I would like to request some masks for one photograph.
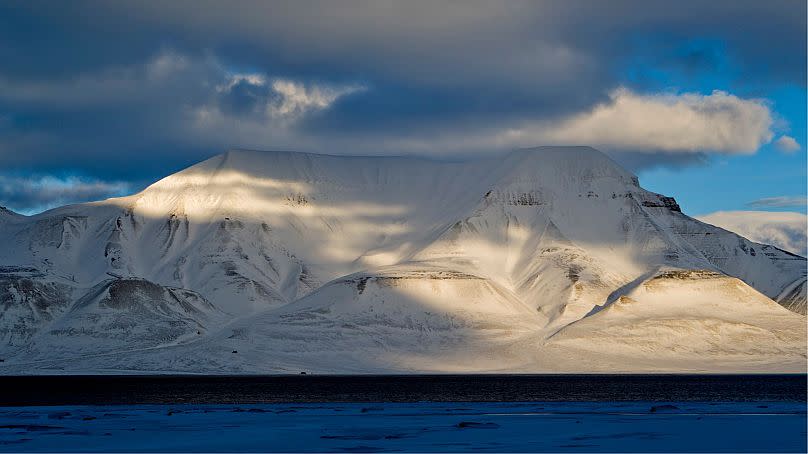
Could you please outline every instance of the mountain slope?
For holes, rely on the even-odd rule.
[[[805,322],[739,280],[716,272],[699,270],[688,271],[662,270],[592,315],[572,324],[548,339],[548,346],[567,352],[573,350],[599,370],[618,370],[630,361],[640,364],[666,364],[669,370],[710,370],[721,364],[728,370],[756,370],[760,364],[779,362],[798,369],[805,364]]]
[[[424,370],[558,370],[553,357],[565,348],[573,355],[588,355],[569,339],[581,337],[578,326],[609,322],[609,307],[664,269],[686,273],[696,270],[737,278],[758,292],[716,290],[717,301],[743,300],[790,326],[805,321],[805,259],[684,216],[673,199],[640,189],[637,178],[594,149],[583,147],[552,147],[514,152],[504,157],[453,162],[401,157],[341,157],[300,153],[230,151],[174,174],[132,196],[59,208],[34,216],[0,216],[0,236],[8,246],[0,252],[0,264],[9,272],[0,275],[0,299],[9,307],[0,322],[7,344],[3,369],[11,371],[22,356],[44,368],[119,369],[205,371],[280,371],[297,368],[325,371]],[[763,330],[744,332],[769,348],[749,351],[751,362],[794,369],[795,339],[768,335],[777,327],[744,321]],[[116,338],[118,355],[99,356],[98,332],[86,328],[103,321],[134,326]],[[730,335],[718,338],[710,355],[698,350],[686,359],[690,367],[703,359],[708,370],[715,356],[739,354]],[[118,287],[118,312],[111,316],[93,295]],[[598,343],[621,345],[629,332],[606,330]],[[720,319],[727,302],[709,308],[703,319]],[[689,278],[680,281],[683,291],[702,292]],[[659,308],[659,317],[648,316],[648,323],[665,325],[665,311]],[[631,370],[632,357],[625,357],[615,369]],[[664,367],[651,361],[642,364],[642,370]],[[775,298],[793,313],[771,305]],[[303,354],[318,349],[332,354]]]

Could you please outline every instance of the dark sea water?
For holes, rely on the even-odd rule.
[[[605,376],[601,375],[349,376],[306,376],[272,377],[206,377],[196,376],[132,377],[65,376],[0,378],[0,452],[579,452],[806,452],[806,377],[802,375],[704,375],[700,376],[658,375]]]
[[[44,376],[0,377],[0,405],[123,404],[240,403],[319,402],[411,402],[434,401],[441,402],[632,401],[692,401],[715,402],[780,401],[806,402],[806,375],[417,375],[377,376],[371,375],[341,376],[295,375],[291,376]]]

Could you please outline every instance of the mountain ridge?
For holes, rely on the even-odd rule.
[[[637,177],[591,147],[538,147],[496,158],[444,161],[427,158],[342,156],[287,152],[227,151],[162,179],[130,196],[62,207],[11,222],[0,216],[0,235],[10,246],[0,253],[0,300],[7,309],[0,320],[0,331],[7,340],[0,374],[36,363],[35,369],[67,368],[231,373],[275,372],[299,368],[316,371],[531,371],[578,370],[567,357],[576,355],[593,370],[632,370],[632,357],[643,356],[625,345],[626,337],[640,343],[681,331],[655,353],[661,360],[642,359],[640,370],[668,370],[665,360],[687,370],[747,370],[744,360],[761,367],[804,370],[804,332],[805,290],[805,259],[684,216],[675,199],[641,189]],[[160,320],[173,327],[166,339],[137,338],[143,349],[112,351],[92,340],[105,333],[97,325],[63,318],[92,289],[111,278],[130,282],[122,300],[141,301],[135,308],[119,307],[110,320],[130,327],[126,333],[145,333]],[[687,304],[688,295],[670,288],[664,298],[642,289],[671,273],[700,271],[715,273],[707,288],[716,302],[697,324],[670,307]],[[603,364],[593,364],[591,347],[582,350],[580,327],[600,320],[615,327],[626,320],[641,317],[644,330],[597,330]],[[669,302],[658,307],[658,317],[629,303],[618,317],[611,307],[627,298]],[[676,346],[707,331],[719,333],[704,350],[682,349]],[[759,340],[768,346],[740,356],[733,336]],[[754,302],[746,315],[726,312],[736,299]],[[625,357],[608,353],[610,344],[631,353]],[[687,277],[681,288],[701,288]],[[48,327],[57,322],[70,325],[58,331]],[[787,309],[767,306],[775,298]],[[190,307],[205,307],[204,318]]]

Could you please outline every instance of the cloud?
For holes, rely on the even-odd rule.
[[[66,204],[98,200],[127,194],[130,189],[130,184],[123,182],[108,182],[95,179],[76,176],[58,177],[49,175],[35,176],[22,176],[0,175],[0,204],[23,214],[33,214],[47,209]]]
[[[198,105],[189,105],[187,110],[191,112],[190,118],[177,126],[177,131],[184,137],[191,138],[196,143],[216,144],[222,148],[285,148],[302,150],[316,144],[323,148],[322,142],[316,142],[317,136],[308,137],[300,132],[298,125],[308,117],[329,108],[342,97],[365,91],[366,87],[359,84],[342,84],[306,83],[283,78],[273,78],[266,74],[236,74],[227,76],[227,80],[216,88],[216,94]]]
[[[270,78],[268,74],[253,73],[227,75],[225,82],[216,87],[219,109],[226,113],[249,113],[265,115],[271,118],[299,118],[314,111],[326,109],[340,97],[365,90],[364,86],[357,84],[346,85],[307,83],[281,78]]]
[[[5,103],[9,112],[0,116],[0,166],[37,169],[46,172],[81,163],[85,172],[103,173],[105,178],[114,177],[155,178],[154,169],[175,170],[229,147],[245,146],[260,148],[283,144],[293,148],[302,145],[305,138],[297,129],[297,124],[308,116],[326,109],[343,97],[367,90],[363,84],[297,80],[261,72],[237,73],[229,71],[221,60],[211,55],[195,56],[164,48],[139,63],[103,68],[97,72],[50,80],[11,80],[0,76],[0,114]],[[118,166],[121,156],[126,156],[129,166]]]
[[[394,142],[398,148],[411,151],[444,150],[464,151],[509,149],[543,145],[589,145],[626,156],[628,161],[637,166],[651,166],[660,161],[676,164],[696,164],[704,161],[704,153],[709,152],[744,154],[754,153],[772,138],[773,114],[767,102],[759,99],[746,99],[721,91],[715,91],[708,95],[693,93],[669,94],[639,94],[623,87],[612,92],[609,100],[585,111],[561,118],[529,118],[478,126],[471,131],[464,124],[454,125],[433,134],[427,133],[418,138],[391,135],[384,140],[389,144]],[[676,154],[694,154],[694,158],[677,159]],[[638,159],[640,153],[655,156]],[[354,137],[362,133],[355,132]]]
[[[729,153],[753,153],[763,144],[771,141],[772,114],[766,102],[755,99],[742,99],[726,92],[716,91],[709,95],[701,95],[694,93],[641,95],[621,87],[612,93],[608,102],[596,106],[591,110],[558,122],[507,131],[506,135],[517,140],[540,143],[576,143],[631,150],[700,152],[705,150]]]
[[[729,230],[756,242],[773,245],[787,251],[804,256],[808,255],[806,232],[808,228],[807,219],[805,214],[793,212],[741,211],[720,211],[714,213],[696,217],[702,221]]]
[[[272,82],[272,89],[280,95],[281,103],[269,107],[272,115],[281,116],[288,116],[304,114],[311,110],[319,110],[327,108],[340,97],[349,94],[364,90],[363,86],[353,85],[338,87],[313,85],[309,86],[290,80],[277,79]]]
[[[716,0],[709,2],[654,2],[573,0],[551,3],[513,0],[506,3],[439,1],[387,2],[352,0],[341,2],[304,0],[279,7],[271,2],[163,1],[152,0],[103,2],[77,0],[64,5],[10,0],[0,5],[0,168],[48,173],[81,167],[82,173],[104,179],[154,179],[233,146],[256,148],[285,148],[334,153],[481,153],[556,142],[610,146],[613,152],[646,153],[638,165],[677,165],[699,161],[688,157],[715,151],[724,153],[747,152],[767,140],[766,119],[776,115],[768,105],[751,98],[782,82],[805,87],[805,61],[792,56],[805,54],[805,2]],[[610,127],[623,113],[636,124],[626,131]],[[684,94],[664,95],[670,87],[692,79],[701,82],[683,87]],[[724,87],[728,93],[695,94],[714,87]],[[572,135],[582,127],[594,128],[584,138]],[[710,122],[709,127],[689,124],[686,118]],[[760,35],[778,46],[761,45]],[[659,128],[659,134],[641,130]]]
[[[800,146],[798,142],[792,137],[784,135],[777,139],[774,143],[775,147],[780,151],[786,153],[793,153],[800,150]]]
[[[170,95],[177,90],[181,93],[186,91],[179,82],[194,77],[198,79],[217,69],[215,61],[209,59],[194,60],[173,51],[161,49],[144,61],[120,65],[105,67],[93,72],[86,72],[59,79],[16,79],[7,77],[0,70],[0,101],[15,105],[73,111],[118,103],[135,104],[158,101],[160,96]]]
[[[786,56],[805,54],[805,5],[787,0],[772,1],[764,5],[752,0],[731,0],[636,3],[630,0],[616,0],[598,5],[586,0],[568,0],[560,4],[517,0],[495,5],[485,1],[456,2],[423,0],[402,3],[365,0],[339,2],[305,0],[279,8],[269,2],[241,1],[224,4],[214,1],[176,1],[170,3],[157,1],[123,1],[100,5],[93,3],[50,8],[52,16],[81,17],[90,9],[101,23],[80,24],[85,28],[113,23],[125,28],[139,27],[154,35],[154,29],[170,31],[209,48],[226,43],[250,43],[239,51],[272,56],[274,61],[301,66],[316,64],[388,75],[447,85],[487,79],[526,81],[537,75],[570,68],[564,61],[594,60],[605,74],[609,63],[633,50],[636,34],[643,33],[645,50],[661,59],[672,46],[678,52],[670,58],[694,67],[692,52],[705,50],[697,48],[681,56],[681,44],[699,36],[720,37],[735,54],[743,75],[792,78],[795,83],[804,84],[805,63]],[[780,45],[776,47],[760,45],[761,35]],[[580,78],[580,74],[565,73],[567,77]]]
[[[794,207],[805,208],[808,203],[808,198],[805,196],[780,196],[776,197],[763,198],[749,202],[747,205],[751,207],[774,208],[779,208]]]

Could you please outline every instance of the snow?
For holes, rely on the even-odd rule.
[[[617,370],[627,357],[639,364],[667,359],[670,370],[674,371],[681,368],[698,368],[699,359],[710,356],[712,351],[720,349],[722,353],[716,360],[725,363],[726,368],[732,370],[753,370],[763,358],[778,358],[782,366],[790,362],[795,371],[804,366],[805,321],[737,279],[709,271],[663,271],[647,280],[592,315],[572,324],[549,339],[549,345],[578,349],[597,356],[598,365],[592,365],[592,369]]]
[[[687,217],[673,199],[643,190],[634,176],[597,151],[587,147],[545,147],[514,152],[504,157],[446,161],[407,157],[349,157],[287,152],[229,151],[165,178],[132,196],[58,208],[35,216],[0,215],[0,299],[7,308],[0,319],[2,372],[107,371],[247,373],[307,370],[324,372],[523,371],[737,371],[742,370],[805,371],[805,259]],[[121,287],[114,305],[108,297],[110,286]]]
[[[714,403],[688,402],[548,402],[526,403],[465,403],[348,403],[248,405],[186,405],[7,407],[0,408],[0,451],[51,452],[368,452],[394,451],[415,452],[454,452],[477,451],[512,452],[805,452],[805,403],[787,402]]]

